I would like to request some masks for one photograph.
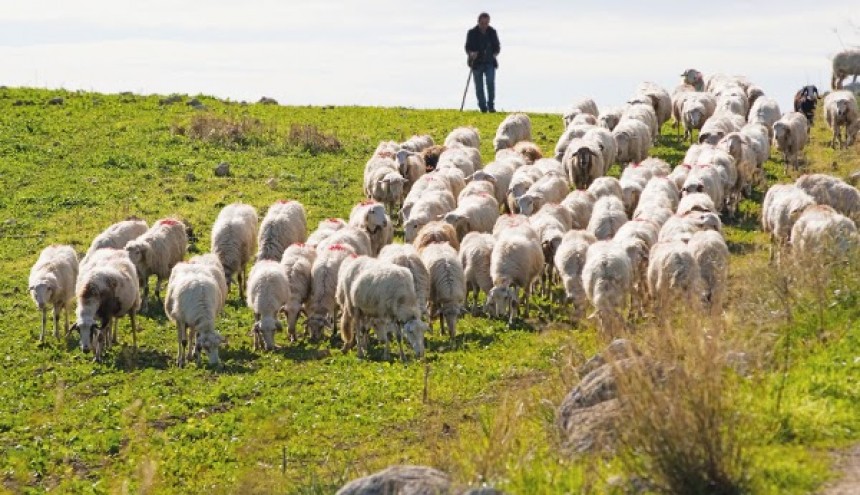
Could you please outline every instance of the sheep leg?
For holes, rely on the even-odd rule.
[[[187,345],[186,331],[186,327],[185,323],[178,319],[177,324],[177,335],[178,341],[177,366],[181,368],[185,366],[185,352]]]
[[[162,284],[162,278],[159,276],[156,277],[155,293],[155,297],[158,302],[162,302],[161,295],[160,295]]]
[[[63,309],[64,309],[64,325],[66,335],[68,335],[70,327],[69,324],[69,306],[70,305],[66,304]],[[59,333],[54,336],[58,339],[60,338]]]
[[[47,319],[47,308],[41,308],[41,328],[39,340],[40,343],[44,342],[44,338],[46,329]]]
[[[142,301],[141,308],[141,312],[148,312],[148,299],[149,291],[148,280],[144,280],[141,285],[142,293],[141,297]]]
[[[398,333],[397,337],[398,343],[401,362],[405,362],[406,360],[404,351],[403,346],[403,339],[402,326],[398,325]]]
[[[136,315],[134,311],[129,312],[132,334],[132,339],[133,349],[137,352],[137,337],[136,339],[137,328]]]
[[[524,295],[526,300],[525,313],[524,318],[526,319],[529,317],[531,300],[531,296],[532,290],[530,286],[526,288],[524,288]]]
[[[444,318],[440,310],[439,315],[439,333],[440,335],[444,335],[445,328],[444,319]]]
[[[237,282],[240,301],[244,301],[245,298],[244,293],[244,266],[237,271]]]

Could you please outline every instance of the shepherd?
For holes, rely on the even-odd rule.
[[[467,63],[471,69],[474,80],[478,105],[482,113],[488,112],[492,113],[496,111],[494,106],[495,94],[495,72],[498,67],[497,57],[500,51],[500,44],[496,30],[490,26],[490,15],[483,11],[478,17],[478,22],[476,26],[468,31],[465,47],[468,56]],[[484,89],[484,82],[486,78],[486,95]]]

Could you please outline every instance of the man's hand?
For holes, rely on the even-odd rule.
[[[474,61],[477,57],[478,56],[478,52],[474,51],[472,51],[468,52],[469,61]]]

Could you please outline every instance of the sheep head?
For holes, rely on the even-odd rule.
[[[32,298],[40,310],[45,310],[47,303],[51,300],[55,286],[46,280],[40,280],[34,284],[29,286],[28,289]]]
[[[201,354],[201,351],[205,351],[210,365],[220,365],[219,352],[219,348],[222,338],[220,335],[214,332],[198,332],[195,344],[195,353],[199,362]]]
[[[540,198],[533,194],[526,193],[521,196],[517,199],[517,203],[519,210],[522,215],[530,216],[538,209],[538,205]]]
[[[70,329],[70,331],[78,330],[80,337],[80,344],[81,350],[85,353],[89,353],[91,349],[95,346],[101,330],[95,320],[89,317],[80,317],[77,322],[74,323]]]
[[[488,292],[485,310],[495,317],[499,317],[509,311],[514,305],[518,303],[518,297],[515,288],[510,286],[510,281],[505,280],[501,280],[499,285],[495,286]]]
[[[425,346],[424,337],[426,332],[429,331],[429,326],[419,318],[413,318],[404,323],[402,329],[403,336],[405,337],[410,346],[419,358],[423,357],[425,352]]]
[[[269,317],[263,317],[253,325],[253,330],[254,334],[262,337],[264,348],[265,350],[270,351],[275,350],[274,333],[277,331],[283,331],[283,324],[277,318]]]
[[[147,277],[148,273],[147,266],[147,261],[151,256],[151,248],[147,243],[136,240],[128,243],[125,248],[129,255],[130,259],[134,265],[137,271],[139,280],[144,281]]]
[[[315,314],[307,318],[306,323],[306,328],[311,340],[316,342],[322,339],[324,327],[333,328],[331,316]]]
[[[366,229],[369,234],[375,234],[381,229],[387,227],[388,223],[388,218],[385,212],[384,205],[376,203],[366,207],[364,223]]]

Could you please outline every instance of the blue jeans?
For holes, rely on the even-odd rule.
[[[492,62],[491,63],[478,65],[472,68],[472,72],[474,80],[478,105],[482,112],[489,110],[494,111],[495,83],[495,68]],[[484,78],[486,78],[487,94],[485,97],[484,86]]]

